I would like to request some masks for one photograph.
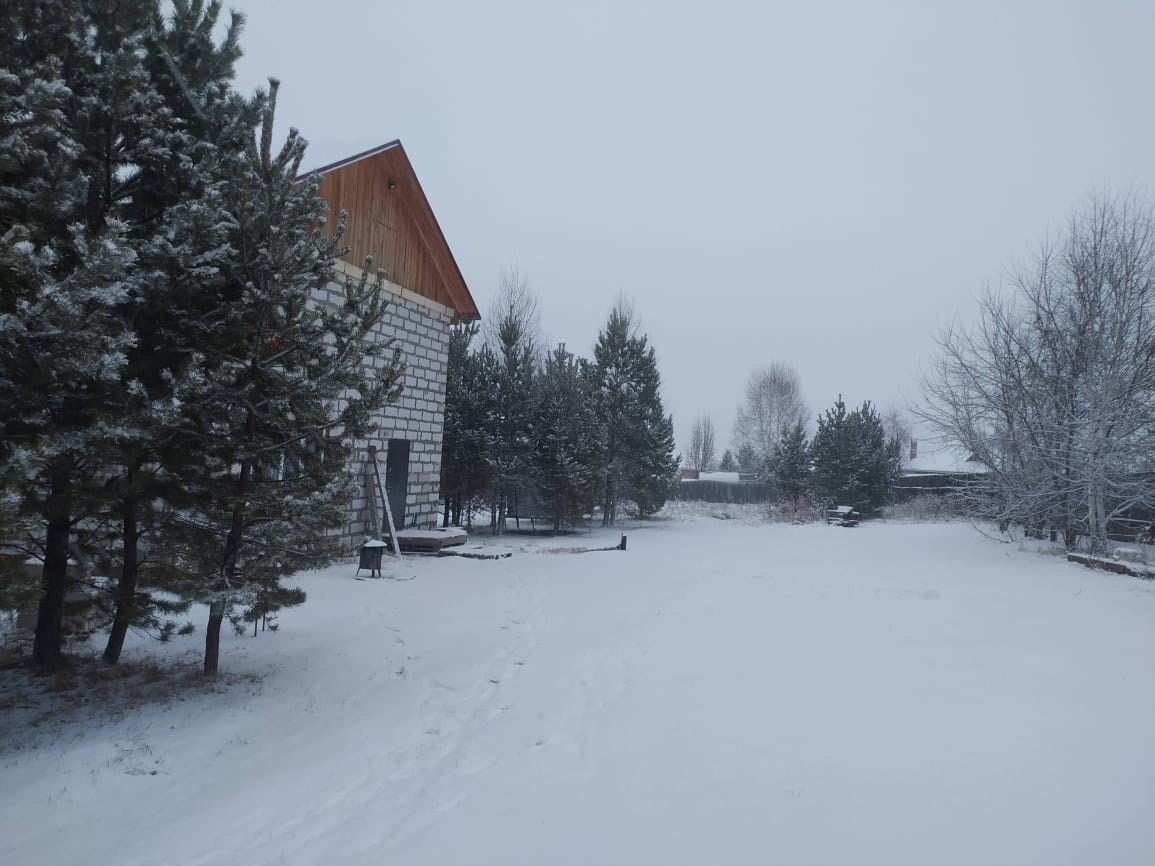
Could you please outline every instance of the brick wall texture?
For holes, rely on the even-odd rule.
[[[405,527],[429,528],[436,525],[439,517],[440,473],[450,316],[394,295],[383,320],[374,331],[373,338],[399,346],[405,367],[402,396],[377,418],[376,431],[367,439],[354,441],[354,468],[358,482],[358,492],[351,507],[346,535],[351,548],[359,546],[366,536],[379,537],[379,522],[384,517],[369,455],[369,446],[375,446],[381,482],[387,484],[386,474],[389,439],[407,439],[410,443],[407,495],[404,522]],[[331,283],[323,300],[338,304],[343,298],[343,291],[338,283]],[[389,356],[374,361],[379,367],[387,366]],[[401,515],[393,515],[400,529]]]

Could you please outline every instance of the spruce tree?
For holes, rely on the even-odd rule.
[[[336,306],[318,301],[319,293],[337,279],[332,267],[341,248],[344,215],[329,234],[317,176],[297,180],[306,142],[293,129],[278,154],[271,149],[277,84],[274,80],[268,97],[256,97],[261,123],[240,154],[221,154],[215,175],[230,219],[226,262],[205,276],[201,287],[208,294],[204,315],[195,325],[198,349],[174,390],[181,414],[178,431],[162,455],[166,469],[184,492],[175,515],[182,533],[180,567],[190,577],[185,591],[210,606],[203,667],[208,675],[218,670],[220,627],[237,605],[267,614],[271,604],[298,603],[304,596],[280,591],[283,576],[328,562],[340,552],[335,532],[347,519],[347,506],[354,489],[350,440],[367,436],[374,415],[399,396],[401,367],[398,352],[370,338],[386,309],[381,279],[343,280],[344,300]]]

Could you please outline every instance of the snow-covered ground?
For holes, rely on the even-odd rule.
[[[617,534],[486,541],[486,551],[513,550],[506,560],[408,558],[390,572],[403,580],[353,580],[354,564],[300,578],[310,602],[280,615],[281,632],[225,640],[223,668],[264,677],[112,719],[46,723],[34,732],[6,723],[0,753],[0,863],[24,866],[82,864],[604,864],[1146,864],[1155,861],[1155,584],[1099,573],[980,536],[960,525],[865,524],[855,529],[718,520],[682,505],[670,518],[630,528],[627,552],[566,553],[565,548],[612,545]],[[165,653],[197,656],[200,636],[175,639]]]

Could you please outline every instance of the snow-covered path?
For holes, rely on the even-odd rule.
[[[505,561],[407,559],[401,581],[353,581],[351,567],[303,577],[310,603],[281,615],[281,633],[230,640],[222,663],[266,674],[260,687],[202,696],[101,726],[67,726],[29,748],[0,751],[0,862],[16,864],[534,864],[1142,864],[1155,863],[1155,628],[1155,585],[1101,574],[984,539],[965,527],[871,524],[855,529],[746,525],[703,518],[662,522],[631,530],[628,552],[547,553],[564,545],[613,543],[616,537],[504,542],[517,552]],[[195,637],[172,649],[196,652]]]

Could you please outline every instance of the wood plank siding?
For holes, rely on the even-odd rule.
[[[317,170],[322,176],[320,192],[330,208],[333,220],[343,208],[349,215],[344,241],[351,248],[344,260],[357,267],[364,267],[366,255],[372,255],[375,269],[381,268],[390,282],[430,299],[454,311],[454,321],[478,319],[478,310],[400,142],[391,143]]]

